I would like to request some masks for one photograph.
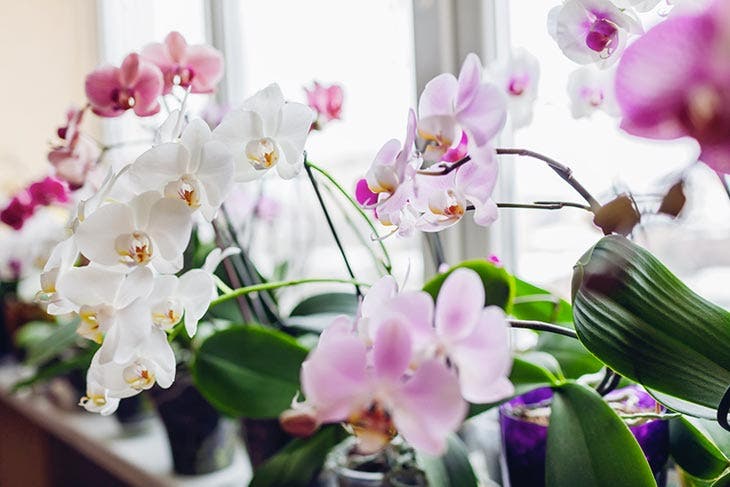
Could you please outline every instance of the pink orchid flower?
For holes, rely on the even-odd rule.
[[[660,23],[627,48],[618,67],[616,75],[616,97],[623,116],[621,127],[631,134],[652,139],[674,139],[685,136],[693,137],[701,147],[700,160],[720,173],[730,173],[730,69],[728,50],[730,43],[730,6],[727,1],[719,0],[698,14],[677,14]]]
[[[407,321],[403,316],[394,315],[380,324],[371,348],[352,331],[352,326],[346,318],[337,319],[322,335],[317,347],[302,365],[301,378],[302,390],[307,399],[305,407],[312,408],[319,423],[347,422],[360,440],[360,449],[364,452],[371,452],[383,447],[399,432],[412,446],[429,454],[438,455],[444,453],[447,435],[455,432],[465,418],[467,406],[460,394],[458,381],[455,375],[443,362],[434,359],[422,362],[414,371],[409,368],[414,348]]]
[[[314,125],[314,129],[320,129],[322,125],[333,120],[337,120],[341,119],[344,94],[342,87],[340,85],[334,84],[327,86],[314,81],[312,86],[308,88],[304,88],[307,98],[307,104],[317,112],[317,119]]]
[[[514,394],[514,388],[508,378],[512,364],[509,327],[502,310],[495,306],[484,307],[485,293],[483,284],[477,273],[469,269],[460,268],[453,271],[444,282],[438,294],[435,306],[430,295],[422,291],[397,292],[397,287],[392,277],[385,277],[375,283],[363,300],[358,321],[358,330],[366,340],[374,340],[382,324],[395,316],[407,317],[413,348],[411,364],[435,358],[446,359],[458,373],[462,397],[473,403],[492,403]]]
[[[548,30],[566,56],[573,61],[580,64],[595,64],[601,68],[608,67],[617,60],[630,34],[641,34],[644,28],[632,10],[619,8],[610,0],[568,0],[561,5],[554,7],[550,12],[548,18]]]
[[[118,117],[131,108],[139,117],[150,116],[159,112],[160,108],[158,97],[162,94],[164,85],[162,73],[155,65],[144,60],[136,53],[131,53],[124,59],[120,68],[108,66],[97,69],[87,76],[85,85],[86,93],[94,113],[103,117]]]
[[[70,201],[68,186],[61,180],[51,177],[47,177],[42,180],[33,183],[29,186],[27,191],[30,196],[32,201],[35,206],[47,206],[56,203],[65,203]]]
[[[29,194],[25,190],[23,192],[13,197],[4,209],[0,213],[0,221],[1,221],[16,230],[20,230],[28,219],[34,214],[35,207]]]
[[[478,225],[487,226],[494,222],[497,218],[497,206],[491,198],[498,177],[498,165],[494,158],[480,152],[491,153],[492,149],[486,146],[472,152],[476,157],[492,161],[487,164],[483,163],[479,165],[470,162],[447,174],[438,176],[428,175],[417,175],[416,188],[417,198],[413,205],[422,212],[422,216],[417,225],[420,230],[428,232],[436,232],[453,225],[462,219],[468,208],[468,203],[474,206],[474,220]]]
[[[197,45],[189,46],[182,35],[174,30],[166,36],[163,43],[153,43],[142,49],[141,56],[158,67],[162,71],[164,78],[164,84],[163,95],[171,92],[174,85],[190,89],[191,93],[212,93],[223,76],[224,65],[223,56],[219,51],[208,45]]]
[[[52,147],[47,156],[48,160],[54,167],[56,177],[67,182],[72,189],[79,189],[85,182],[88,174],[100,157],[101,152],[97,144],[92,140],[83,136],[80,127],[85,110],[71,107],[67,113],[67,125],[58,128],[57,133],[62,142]]]
[[[464,142],[464,135],[471,146],[480,147],[487,145],[505,125],[507,113],[505,96],[495,84],[483,83],[481,78],[482,68],[479,58],[474,54],[469,54],[463,63],[458,79],[449,73],[441,74],[427,83],[420,98],[418,110],[419,114],[418,135],[425,144],[424,159],[429,162],[441,161],[448,150]]]

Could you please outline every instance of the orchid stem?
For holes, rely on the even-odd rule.
[[[226,275],[233,286],[237,288],[241,288],[241,282],[229,259],[224,259],[222,263],[223,264]],[[253,321],[251,311],[245,298],[242,296],[236,296],[237,303],[243,319],[245,323],[250,323]],[[213,225],[215,230],[216,242],[219,248],[223,249],[227,246],[223,240],[223,237],[219,223],[214,220]]]
[[[303,284],[316,283],[337,283],[354,285],[359,286],[368,286],[367,284],[348,279],[326,278],[305,278],[305,279],[270,282],[238,288],[211,301],[210,307],[213,307],[226,301],[252,293],[262,291],[271,290]]]
[[[498,148],[496,151],[497,155],[514,155],[533,158],[544,162],[583,197],[589,205],[591,211],[595,213],[601,206],[598,202],[573,176],[571,169],[555,160],[544,155],[527,149],[503,148]]]
[[[342,257],[348,272],[352,280],[355,281],[355,276],[344,249],[325,204],[319,188],[313,174],[310,166],[307,162],[306,152],[304,155],[304,165],[308,176],[326,220],[336,244]],[[359,299],[363,295],[357,283],[354,284],[356,294]]]
[[[544,331],[576,339],[578,339],[577,333],[573,329],[536,320],[526,320],[508,319],[509,327],[520,329],[529,329],[537,331]]]
[[[372,221],[357,202],[352,197],[335,178],[322,168],[308,161],[305,161],[305,166],[317,172],[327,179],[345,198],[358,213],[367,224],[374,235],[378,235],[378,231]],[[388,251],[382,240],[379,237],[375,240],[378,242],[382,252],[384,261],[383,264],[388,274],[391,274],[392,266],[392,262]]]
[[[439,233],[428,233],[425,235],[433,259],[436,267],[436,272],[439,272],[442,265],[446,262],[445,255],[442,242]]]

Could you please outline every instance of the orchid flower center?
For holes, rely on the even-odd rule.
[[[347,423],[353,433],[358,439],[358,447],[364,453],[369,453],[378,451],[390,442],[395,436],[397,432],[390,413],[375,400],[367,408],[353,414],[348,418]]]
[[[690,89],[685,103],[684,122],[692,136],[704,142],[725,142],[727,139],[728,127],[730,127],[730,115],[724,111],[725,102],[721,93],[716,87],[709,85],[701,85]]]
[[[247,157],[252,166],[258,170],[263,170],[268,169],[275,165],[278,161],[279,157],[278,149],[274,141],[267,137],[250,141],[246,144],[245,151]]]
[[[115,245],[116,250],[120,258],[120,262],[131,266],[136,265],[142,265],[147,263],[151,260],[153,252],[152,242],[149,236],[145,232],[137,231],[127,234],[123,234],[116,238]]]
[[[595,108],[599,107],[603,104],[604,100],[604,92],[600,89],[593,89],[586,87],[581,90],[581,97],[591,106]]]
[[[188,87],[191,83],[195,75],[195,73],[193,69],[189,67],[178,66],[172,74],[171,80],[173,85],[178,85],[182,87]]]
[[[80,308],[78,313],[80,321],[76,331],[79,335],[100,344],[103,340],[103,334],[100,327],[101,323],[101,316],[109,311],[104,308],[105,307],[83,305]]]
[[[123,89],[115,89],[112,93],[112,98],[117,107],[122,110],[126,110],[134,107],[136,103],[133,91],[127,89],[121,88]]]
[[[154,324],[164,330],[170,328],[176,324],[181,320],[183,312],[183,307],[179,300],[172,298],[168,298],[155,305],[152,309],[152,320]]]
[[[96,407],[102,408],[107,404],[107,400],[105,395],[100,394],[86,393],[88,394],[80,398],[79,402],[79,406],[84,406],[90,402]]]
[[[134,363],[123,370],[123,377],[125,381],[132,389],[139,390],[146,390],[151,388],[155,382],[155,377],[153,373],[143,365],[138,363]]]
[[[508,90],[509,94],[514,96],[518,96],[522,95],[529,85],[529,78],[526,76],[515,76],[510,79],[508,86]]]
[[[618,39],[618,28],[616,24],[609,20],[604,18],[598,18],[592,24],[586,36],[586,44],[591,50],[605,55],[610,56],[617,47]]]
[[[453,143],[451,139],[440,132],[434,134],[420,129],[418,131],[419,137],[425,141],[424,158],[429,161],[439,161]]]
[[[164,193],[165,197],[176,198],[181,200],[187,204],[190,208],[195,209],[200,206],[200,185],[197,178],[189,174],[184,174],[179,180],[168,183],[164,189]]]
[[[461,218],[465,212],[464,206],[458,197],[455,191],[449,188],[438,200],[438,203],[432,203],[429,205],[432,212],[438,215],[442,215],[450,219],[453,218]]]

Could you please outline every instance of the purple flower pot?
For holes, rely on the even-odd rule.
[[[521,407],[545,403],[549,404],[553,393],[550,388],[540,388],[506,402],[499,409],[502,438],[502,468],[503,486],[508,487],[539,487],[545,485],[545,466],[548,426],[528,421],[515,415],[515,410]],[[659,487],[666,485],[666,463],[668,458],[669,440],[668,422],[664,420],[654,419],[629,427],[644,452]],[[654,408],[656,403],[650,395],[637,387],[631,386],[613,392],[606,396],[606,400],[616,399],[626,394],[631,394],[635,399],[638,406],[642,408]]]

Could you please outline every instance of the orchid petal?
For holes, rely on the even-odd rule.
[[[485,302],[485,295],[482,281],[477,273],[469,269],[457,268],[445,280],[438,294],[435,312],[435,324],[437,333],[442,337],[450,341],[462,339],[470,334],[478,322]]]

